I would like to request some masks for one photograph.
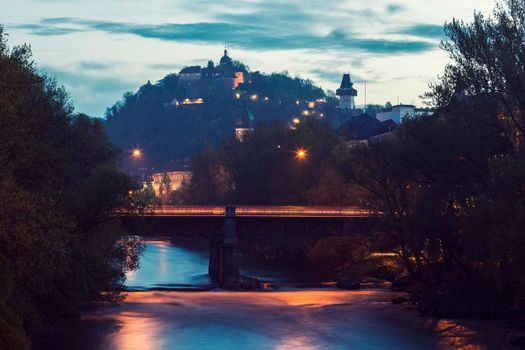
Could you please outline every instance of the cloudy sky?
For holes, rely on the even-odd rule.
[[[219,60],[225,44],[230,47],[230,56],[247,64],[251,69],[265,72],[284,71],[310,79],[326,89],[336,89],[343,72],[349,72],[359,92],[357,103],[364,104],[364,81],[367,85],[367,102],[383,104],[387,101],[420,105],[419,95],[427,90],[428,83],[436,80],[449,58],[438,46],[443,35],[442,24],[454,18],[470,20],[475,9],[489,15],[494,5],[494,0],[378,0],[368,1],[346,0],[296,1],[262,0],[209,1],[194,0],[2,0],[0,20],[9,34],[9,44],[30,43],[39,67],[58,79],[70,93],[78,111],[102,117],[105,109],[117,101],[125,91],[134,91],[148,80],[155,82],[170,72],[177,72],[186,65],[205,64],[208,59]]]

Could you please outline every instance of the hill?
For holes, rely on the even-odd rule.
[[[233,69],[238,69],[244,72],[244,81],[233,89],[226,89],[213,83],[208,84],[200,88],[202,97],[189,96],[189,88],[205,79],[190,80],[192,69],[184,70],[177,74],[169,74],[155,84],[148,82],[139,88],[136,93],[126,92],[121,100],[107,110],[105,123],[110,140],[125,151],[138,147],[143,150],[145,166],[159,167],[168,162],[189,157],[201,150],[207,144],[218,144],[234,134],[235,127],[245,125],[249,122],[255,125],[262,122],[291,121],[296,117],[300,117],[308,107],[308,102],[321,99],[331,101],[320,87],[315,86],[311,81],[289,76],[287,73],[278,73],[266,74],[258,72],[251,72],[241,63],[233,62]],[[190,72],[185,76],[181,76],[183,72]]]

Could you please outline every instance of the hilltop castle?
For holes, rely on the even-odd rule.
[[[194,104],[203,103],[210,92],[221,94],[225,94],[229,93],[239,85],[244,82],[244,71],[235,67],[232,60],[228,55],[227,49],[225,49],[224,54],[220,60],[219,65],[215,66],[212,60],[209,61],[207,67],[195,66],[186,67],[179,72],[179,81],[176,94],[179,103],[186,104]]]

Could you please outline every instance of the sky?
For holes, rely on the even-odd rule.
[[[444,39],[443,24],[453,18],[471,21],[475,9],[489,16],[495,4],[493,0],[324,0],[320,1],[242,0],[229,1],[177,0],[1,0],[0,21],[5,27],[10,45],[30,44],[39,69],[56,78],[68,91],[78,111],[97,117],[104,117],[105,110],[119,100],[125,91],[135,91],[149,80],[154,83],[170,73],[189,65],[205,65],[209,59],[219,60],[226,44],[232,58],[247,64],[252,70],[266,73],[288,71],[290,75],[310,79],[325,89],[336,90],[344,73],[350,73],[358,93],[356,103],[362,106],[365,102],[383,104],[388,101],[421,105],[420,95],[428,90],[428,84],[436,81],[449,61],[448,55],[439,48],[440,41]]]

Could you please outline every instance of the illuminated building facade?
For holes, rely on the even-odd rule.
[[[207,67],[195,66],[186,67],[179,72],[179,81],[176,92],[177,98],[176,105],[193,104],[197,104],[205,102],[206,97],[210,90],[227,95],[240,84],[244,83],[244,72],[235,68],[232,60],[228,55],[226,48],[220,60],[219,65],[215,66],[213,62],[209,61]]]
[[[160,192],[163,179],[165,175],[169,178],[170,182],[169,189],[169,193],[180,189],[183,183],[186,182],[186,183],[191,179],[192,173],[191,171],[170,171],[168,172],[157,172],[152,174],[151,179],[152,186],[154,191],[157,196],[160,196]]]

